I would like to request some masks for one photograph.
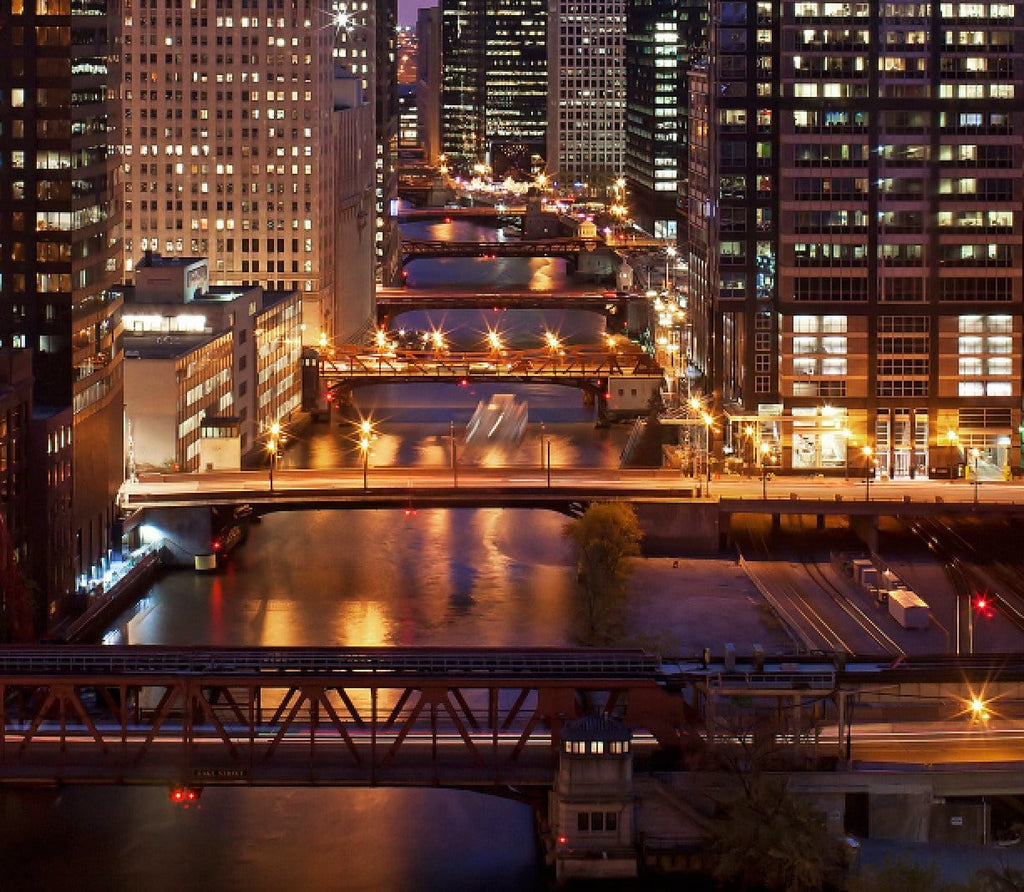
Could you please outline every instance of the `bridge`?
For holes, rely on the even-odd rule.
[[[610,347],[560,345],[556,348],[525,350],[498,349],[478,352],[459,352],[446,349],[432,350],[397,349],[374,351],[359,347],[341,347],[321,356],[320,376],[329,382],[351,386],[357,383],[379,383],[383,380],[408,382],[425,380],[457,382],[477,380],[567,384],[603,395],[609,377],[662,377],[661,369],[649,354],[626,341],[622,346]]]
[[[608,291],[599,293],[592,291],[528,292],[494,292],[484,293],[451,289],[382,289],[376,292],[377,318],[381,321],[408,311],[428,309],[488,309],[499,311],[518,309],[579,309],[601,314],[607,318],[616,318],[623,326],[627,324],[629,306],[634,305],[648,307],[650,303],[642,296],[625,292]]]
[[[412,222],[449,222],[455,220],[468,220],[478,222],[492,223],[497,226],[501,220],[523,217],[527,211],[526,205],[500,206],[474,204],[468,207],[428,207],[404,208],[400,210],[397,218],[399,223]]]
[[[123,484],[117,500],[123,511],[133,512],[125,530],[147,523],[158,526],[179,545],[179,559],[191,564],[195,555],[210,554],[213,507],[250,505],[256,512],[311,509],[507,507],[540,508],[574,514],[596,501],[624,500],[634,505],[645,534],[644,551],[651,555],[714,554],[729,546],[733,516],[751,514],[770,516],[776,524],[783,515],[816,517],[820,526],[827,515],[842,516],[871,551],[879,551],[878,526],[881,517],[904,518],[1024,517],[1024,489],[1013,484],[993,485],[980,492],[948,484],[875,484],[872,498],[862,497],[851,484],[837,489],[818,481],[793,481],[762,498],[762,484],[757,480],[714,481],[715,493],[709,493],[707,481],[686,478],[671,470],[649,469],[623,470],[552,467],[540,462],[532,467],[483,468],[460,465],[457,455],[446,467],[372,467],[332,470],[276,470],[271,484],[267,471],[209,472],[197,474],[148,474]]]
[[[730,746],[737,731],[726,719],[770,702],[787,717],[776,730],[779,745],[795,752],[813,752],[834,762],[857,739],[856,757],[911,765],[955,760],[1001,768],[1002,790],[1024,790],[1020,763],[1024,667],[1009,657],[921,658],[892,663],[852,659],[844,663],[813,658],[763,662],[661,658],[641,651],[555,648],[224,648],[52,646],[0,650],[0,781],[172,785],[440,785],[494,789],[506,785],[550,786],[564,723],[579,716],[599,714],[617,718],[633,731],[633,753],[644,765],[658,758],[677,761],[720,741]],[[1001,735],[978,734],[967,748],[964,709],[981,692],[1000,708]],[[872,730],[881,720],[895,727],[918,721],[934,729],[897,745],[872,744]]]
[[[403,237],[401,243],[402,261],[403,265],[418,259],[456,257],[484,258],[509,257],[560,257],[574,263],[578,261],[581,254],[592,251],[603,244],[602,240],[571,237],[562,237],[546,239],[503,241],[459,242],[436,240],[422,240]]]

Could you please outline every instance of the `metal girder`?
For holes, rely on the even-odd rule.
[[[158,783],[228,783],[445,784],[463,786],[550,782],[563,722],[581,714],[583,703],[631,719],[631,712],[654,725],[654,713],[633,707],[658,702],[658,685],[651,679],[479,677],[455,680],[440,676],[389,679],[372,675],[344,680],[312,674],[296,676],[205,676],[201,673],[148,677],[146,673],[47,677],[35,671],[30,678],[0,675],[0,694],[4,707],[0,739],[0,780],[26,780]],[[671,717],[661,723],[667,728],[679,722]],[[682,714],[679,697],[671,712]]]

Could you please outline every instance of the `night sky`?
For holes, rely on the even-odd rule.
[[[436,0],[399,0],[398,7],[398,19],[400,24],[410,26],[415,24],[418,9],[437,5]]]

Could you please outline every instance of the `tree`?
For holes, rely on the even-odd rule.
[[[565,535],[573,541],[577,550],[577,562],[582,620],[582,639],[587,643],[595,643],[607,635],[607,629],[614,624],[625,596],[628,577],[631,567],[628,558],[639,554],[642,535],[634,509],[628,503],[593,503],[582,516],[565,524]]]
[[[731,889],[773,892],[814,892],[829,887],[829,881],[843,869],[843,853],[841,843],[827,832],[824,815],[808,803],[790,795],[783,783],[761,776],[747,791],[726,806],[722,817],[712,825],[711,851],[714,879]]]

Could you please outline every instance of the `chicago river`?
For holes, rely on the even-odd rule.
[[[78,788],[0,793],[0,887],[6,890],[64,888],[108,890],[271,889],[531,890],[545,887],[536,852],[532,811],[511,800],[452,790],[408,789],[207,789],[196,807],[175,807],[161,788]],[[562,533],[564,518],[548,511],[479,510],[310,512],[266,516],[222,572],[208,577],[181,570],[160,578],[136,609],[121,617],[105,638],[110,643],[197,645],[569,645],[574,559]],[[371,464],[444,464],[451,421],[463,429],[477,402],[497,388],[405,385],[357,391],[358,410],[373,415],[379,431]],[[503,458],[514,463],[539,462],[538,422],[544,421],[554,464],[616,467],[628,429],[595,430],[594,412],[574,389],[533,385],[515,390],[529,404],[530,428],[518,451]],[[474,284],[483,289],[554,290],[565,281],[562,260],[418,261],[410,267],[410,285]],[[519,341],[540,340],[546,327],[596,341],[604,325],[598,316],[554,311],[522,311],[502,322],[495,313],[449,313],[399,320],[413,328],[457,326],[467,339],[497,323]],[[296,432],[282,467],[352,465],[361,460],[337,414],[331,423]],[[434,238],[496,238],[495,232],[458,223],[430,226]],[[463,460],[487,462],[493,458],[467,455]],[[426,227],[409,226],[409,235],[421,235]]]

